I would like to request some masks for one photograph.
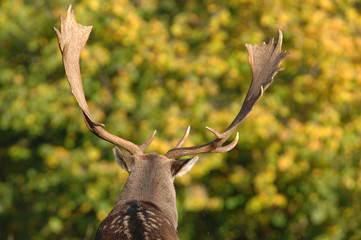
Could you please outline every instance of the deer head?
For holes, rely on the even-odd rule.
[[[86,101],[82,83],[79,61],[80,54],[89,37],[92,27],[78,24],[70,4],[65,20],[60,15],[61,27],[61,32],[55,28],[66,74],[72,92],[82,110],[85,122],[90,131],[99,137],[115,145],[113,151],[116,161],[121,168],[128,172],[129,176],[114,208],[103,222],[99,226],[96,239],[159,239],[178,239],[176,232],[177,224],[176,194],[173,182],[175,177],[185,174],[194,164],[198,160],[198,156],[177,160],[179,157],[192,156],[203,153],[221,153],[229,151],[235,147],[238,141],[238,133],[233,141],[228,144],[224,144],[235,131],[238,126],[249,114],[255,105],[272,82],[275,75],[284,68],[279,67],[291,52],[281,52],[282,38],[282,32],[278,30],[278,41],[275,45],[273,37],[268,44],[256,45],[245,44],[249,54],[249,60],[252,70],[252,81],[240,111],[233,121],[223,133],[209,127],[205,128],[215,135],[215,140],[202,145],[190,147],[182,147],[189,135],[190,127],[176,146],[164,155],[156,153],[145,153],[145,151],[155,137],[156,130],[144,144],[138,145],[127,140],[114,135],[104,129],[104,124],[96,122],[90,112]],[[121,151],[118,147],[122,148],[130,154]]]

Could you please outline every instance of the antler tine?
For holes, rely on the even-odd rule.
[[[103,128],[104,124],[95,121],[88,107],[84,92],[79,64],[81,52],[87,41],[92,30],[92,26],[84,26],[76,22],[74,11],[72,10],[70,5],[68,9],[66,18],[64,19],[60,15],[61,27],[61,32],[54,27],[54,31],[56,32],[60,49],[63,57],[63,62],[67,78],[73,94],[82,110],[86,124],[90,131],[99,137],[120,147],[123,148],[133,155],[142,155],[145,149],[145,144],[141,147],[129,141],[116,136],[108,132]]]
[[[231,150],[237,145],[239,138],[239,134],[237,131],[236,137],[232,142],[227,145],[215,148],[216,149],[212,150],[212,153],[222,153],[227,152]]]
[[[282,32],[278,29],[278,41],[275,45],[273,37],[268,44],[264,43],[260,45],[255,45],[245,44],[249,54],[249,61],[252,71],[252,81],[240,111],[234,120],[224,132],[220,133],[214,129],[207,127],[205,128],[217,136],[215,140],[206,144],[198,146],[182,148],[174,148],[167,152],[166,156],[169,158],[177,158],[183,156],[205,153],[216,152],[225,152],[230,150],[237,144],[238,138],[238,132],[236,138],[230,145],[222,146],[233,133],[239,125],[249,114],[252,110],[254,106],[262,96],[264,92],[271,84],[275,75],[280,71],[284,69],[279,67],[280,65],[291,53],[290,51],[281,52],[282,41],[283,37]]]
[[[184,142],[185,142],[189,135],[191,126],[188,126],[188,127],[185,134],[182,138],[178,143],[175,148],[179,148],[183,146]]]
[[[144,152],[148,147],[154,139],[155,136],[157,132],[157,130],[154,130],[151,136],[147,139],[145,143],[140,146],[140,149]]]

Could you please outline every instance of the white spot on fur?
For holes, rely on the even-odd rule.
[[[119,214],[111,223],[111,225],[114,225],[115,221],[119,219],[121,216]]]
[[[148,218],[148,220],[153,222],[158,223],[158,221],[153,218]]]
[[[152,212],[148,210],[146,210],[146,213],[150,214],[154,216],[155,216],[155,213]]]
[[[124,231],[124,235],[125,233],[130,240],[131,236],[131,235],[128,228]]]
[[[128,219],[124,219],[123,224],[125,228],[128,228],[129,224],[128,223]]]
[[[156,224],[150,223],[150,225],[154,228],[158,229],[158,226],[154,225]]]
[[[137,212],[137,215],[140,220],[145,221],[145,217],[143,213],[141,212]]]

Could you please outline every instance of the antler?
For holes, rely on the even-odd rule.
[[[142,155],[155,136],[156,131],[154,131],[152,135],[143,145],[139,146],[129,141],[111,134],[103,128],[105,125],[94,120],[94,119],[89,110],[85,97],[81,76],[79,61],[81,52],[87,41],[93,26],[84,26],[76,22],[74,11],[72,10],[70,5],[68,9],[66,18],[64,19],[60,15],[61,27],[61,33],[54,26],[54,31],[56,32],[58,39],[59,47],[63,57],[63,62],[68,81],[72,92],[82,110],[86,124],[90,131],[99,137],[120,147],[123,148],[133,155]]]
[[[273,37],[268,44],[264,43],[261,46],[248,44],[244,45],[247,47],[249,55],[249,60],[252,70],[252,82],[240,111],[234,120],[226,130],[225,132],[221,133],[209,127],[205,128],[217,137],[214,141],[202,145],[182,148],[181,147],[187,137],[188,137],[189,129],[178,145],[166,153],[166,157],[175,159],[179,157],[203,153],[222,152],[226,152],[234,148],[238,141],[238,132],[234,141],[227,145],[223,146],[223,145],[232,134],[238,126],[249,114],[252,110],[254,106],[262,96],[264,92],[271,84],[275,75],[280,71],[284,69],[279,67],[280,65],[291,53],[290,51],[281,52],[282,39],[283,37],[282,33],[279,29],[278,34],[278,41],[275,45]]]
[[[174,159],[183,156],[205,153],[219,152],[226,152],[234,148],[238,141],[238,132],[235,139],[230,144],[223,146],[238,126],[248,115],[252,110],[255,105],[272,82],[275,75],[284,68],[279,68],[280,64],[292,53],[289,51],[281,52],[282,38],[282,32],[278,30],[279,35],[277,44],[274,44],[274,38],[272,38],[268,44],[264,43],[261,46],[246,44],[249,55],[249,60],[252,70],[252,82],[240,111],[234,120],[222,134],[210,127],[205,128],[215,135],[216,139],[211,142],[202,145],[182,148],[182,146],[188,137],[190,128],[188,127],[187,132],[176,146],[165,154],[166,157]],[[67,12],[67,16],[64,20],[60,15],[61,25],[61,34],[58,29],[54,28],[58,38],[59,47],[62,53],[65,70],[71,90],[83,112],[84,117],[86,124],[90,131],[99,137],[120,147],[126,150],[133,155],[142,155],[146,149],[155,137],[156,130],[144,144],[139,146],[129,141],[114,135],[104,129],[104,124],[95,121],[89,110],[85,97],[81,76],[79,62],[81,52],[87,41],[93,26],[83,26],[76,22],[75,15],[70,5]]]

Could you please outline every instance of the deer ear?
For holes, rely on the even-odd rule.
[[[114,147],[113,149],[113,153],[115,157],[115,159],[117,163],[121,168],[129,173],[134,165],[134,157],[129,155],[122,151],[117,147]]]
[[[171,168],[172,176],[175,177],[181,176],[188,172],[198,160],[200,158],[197,156],[194,157],[189,159],[185,159],[177,160],[173,161]]]

